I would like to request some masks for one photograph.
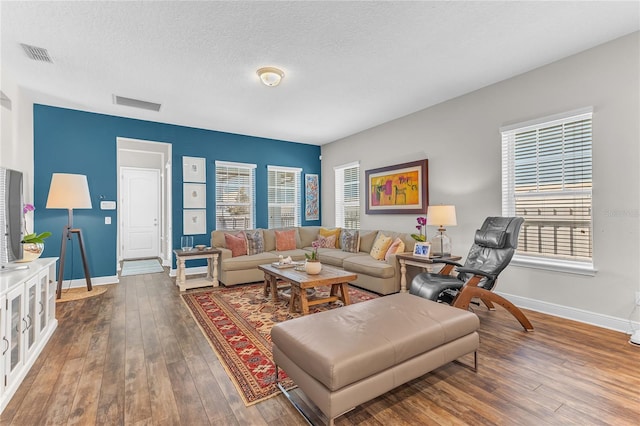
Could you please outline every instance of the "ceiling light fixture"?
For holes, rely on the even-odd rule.
[[[263,67],[257,70],[257,74],[260,78],[263,83],[267,86],[272,87],[278,86],[284,76],[284,72],[278,68],[272,67]]]

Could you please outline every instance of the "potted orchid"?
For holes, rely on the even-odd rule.
[[[313,251],[309,254],[310,253],[305,253],[306,260],[305,265],[305,271],[309,274],[315,275],[320,273],[322,266],[319,260],[317,250],[320,245],[320,241],[313,241],[312,243]]]
[[[53,234],[51,232],[47,231],[40,233],[29,233],[26,229],[26,215],[36,209],[32,204],[25,204],[23,207],[23,214],[25,217],[25,230],[24,235],[21,241],[23,245],[23,260],[28,261],[36,259],[41,255],[44,249],[44,240]]]
[[[419,216],[418,218],[417,216],[417,221],[418,225],[416,225],[416,229],[418,230],[418,234],[411,234],[411,237],[415,240],[421,242],[425,242],[426,240],[426,228],[427,218],[425,217]]]

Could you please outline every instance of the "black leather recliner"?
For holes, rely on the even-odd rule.
[[[491,310],[495,309],[493,303],[503,306],[519,321],[526,331],[532,331],[533,327],[522,311],[510,302],[493,292],[498,275],[510,262],[517,247],[519,231],[524,220],[520,217],[488,217],[480,229],[476,231],[474,243],[469,252],[464,265],[446,260],[441,260],[445,265],[438,274],[430,273],[423,273],[416,276],[410,286],[409,293],[431,300],[448,303],[458,308],[467,309],[472,298],[477,297]],[[451,275],[454,266],[458,275]]]

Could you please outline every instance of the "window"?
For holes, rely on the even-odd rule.
[[[301,168],[295,168],[272,166],[268,166],[268,211],[269,215],[268,224],[268,228],[279,228],[286,227],[301,226]]]
[[[593,271],[592,253],[593,249],[592,236],[592,111],[589,109],[521,124],[502,129],[502,175],[503,215],[524,217],[525,221],[520,232],[517,257],[523,259],[523,263],[546,265],[553,269],[565,270],[574,272]]]
[[[229,162],[215,161],[216,173],[215,177],[216,181],[216,229],[253,229],[255,225],[255,164],[233,163]]]
[[[360,229],[360,187],[359,183],[360,171],[359,162],[334,167],[335,179],[335,226],[351,229]]]

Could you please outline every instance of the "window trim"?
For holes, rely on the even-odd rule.
[[[338,227],[345,227],[345,219],[344,210],[342,212],[342,222],[339,224],[338,207],[344,209],[345,205],[344,198],[338,199],[339,189],[344,194],[344,173],[346,169],[358,167],[358,207],[360,212],[362,206],[361,203],[360,171],[360,161],[355,161],[341,165],[334,166],[334,200],[335,204],[334,219],[334,225]],[[338,188],[337,172],[342,171],[342,178],[341,182],[342,184],[340,188]],[[361,216],[358,220],[359,225],[361,224]],[[357,228],[360,229],[360,226]]]
[[[510,208],[515,206],[515,202],[511,203],[507,198],[507,194],[515,194],[514,183],[509,180],[508,172],[515,168],[512,148],[505,154],[504,147],[504,133],[513,131],[524,132],[544,126],[553,126],[571,119],[579,120],[588,117],[593,120],[593,106],[579,109],[500,127],[502,153],[501,157],[502,169],[501,177],[502,183],[501,189],[502,207],[502,215],[512,215]],[[590,276],[595,276],[597,272],[595,265],[595,253],[592,252],[590,261],[586,261],[549,257],[542,255],[538,256],[525,253],[516,252],[510,264],[515,266],[559,272]],[[591,238],[595,236],[593,232],[593,214],[594,210],[592,205],[590,220]],[[593,203],[593,185],[591,191],[591,199]]]
[[[271,229],[271,219],[269,216],[269,209],[272,203],[269,200],[269,174],[271,171],[278,172],[284,172],[297,173],[296,178],[297,184],[295,188],[295,210],[293,227],[297,227],[302,226],[303,217],[302,208],[302,176],[303,168],[271,165],[267,165],[267,225]]]
[[[218,167],[227,167],[232,168],[232,167],[250,170],[252,179],[251,186],[251,196],[252,200],[250,204],[251,218],[249,226],[247,229],[255,229],[257,220],[256,213],[256,175],[255,171],[257,168],[257,164],[234,162],[217,160],[215,161],[214,180],[214,187],[216,192],[214,213],[216,217],[215,222],[216,230],[218,225],[218,204],[217,200],[218,182],[217,177]]]

